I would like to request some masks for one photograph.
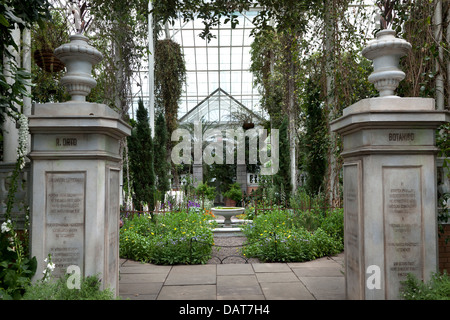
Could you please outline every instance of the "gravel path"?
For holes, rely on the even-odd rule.
[[[208,262],[208,264],[233,264],[256,263],[261,262],[255,258],[251,258],[246,260],[240,252],[240,250],[246,238],[245,236],[217,236],[213,239],[215,244],[212,249],[212,258]]]

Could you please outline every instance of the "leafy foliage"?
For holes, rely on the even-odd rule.
[[[132,96],[132,80],[134,72],[141,69],[143,58],[147,53],[148,21],[148,0],[130,0],[126,1],[118,0],[105,1],[101,0],[89,0],[89,6],[90,14],[95,17],[90,28],[90,35],[91,45],[95,46],[103,55],[103,61],[93,67],[94,77],[98,83],[87,98],[88,101],[105,103],[122,115],[127,114],[131,105],[130,100]]]
[[[19,247],[23,244],[18,243],[17,235],[12,235],[9,233],[0,233],[0,300],[21,299],[25,291],[26,286],[30,283],[32,276],[36,273],[37,262],[35,257],[29,258],[23,255],[23,248]],[[15,232],[12,229],[11,232]]]
[[[403,286],[400,293],[400,297],[406,300],[450,300],[450,277],[445,270],[442,274],[437,273],[433,273],[429,282],[425,283],[425,282],[418,280],[416,276],[412,274],[408,274],[406,280],[402,282]]]
[[[161,112],[157,118],[155,126],[154,151],[154,157],[156,165],[154,167],[156,178],[156,188],[160,196],[159,198],[163,204],[165,200],[165,194],[170,188],[169,175],[169,171],[170,167],[167,158],[167,150],[168,134],[165,120],[164,116]]]
[[[184,58],[179,44],[169,39],[159,40],[156,42],[155,53],[155,99],[156,107],[162,112],[164,112],[169,136],[170,136],[177,126],[178,102],[181,96],[186,76],[186,70]]]
[[[35,0],[13,1],[9,0],[0,2],[0,122],[4,122],[5,116],[11,116],[20,110],[17,108],[23,105],[22,97],[28,95],[26,88],[29,84],[30,74],[18,66],[14,60],[8,58],[12,57],[12,50],[19,51],[20,43],[16,43],[13,38],[12,32],[17,25],[20,30],[31,26],[33,22],[41,22],[49,17],[48,14],[49,3],[45,0]],[[12,81],[7,81],[6,74],[11,74]]]
[[[327,156],[328,144],[326,115],[323,108],[323,104],[320,100],[320,87],[316,86],[312,80],[308,78],[307,82],[304,102],[302,108],[305,114],[305,132],[301,140],[304,144],[304,168],[306,175],[306,180],[305,187],[308,193],[312,195],[318,194],[324,188],[324,178],[326,173],[327,163]]]
[[[209,185],[205,182],[206,183],[200,182],[195,190],[196,195],[200,198],[199,199],[205,200],[206,199],[210,201],[213,201],[216,196],[216,191],[215,187],[211,186],[207,186]]]
[[[24,300],[112,300],[116,299],[115,294],[112,290],[108,289],[101,290],[100,286],[101,282],[98,276],[90,276],[82,278],[80,282],[80,289],[69,289],[67,285],[68,278],[71,275],[67,275],[58,279],[54,279],[44,282],[37,282],[34,284],[28,286],[23,297]]]
[[[315,259],[324,256],[337,254],[343,250],[343,210],[332,211],[326,214],[318,214],[314,212],[304,212],[299,215],[295,215],[292,211],[279,209],[275,208],[267,213],[260,215],[253,219],[253,223],[245,226],[243,231],[247,238],[247,243],[242,249],[244,254],[248,257],[256,257],[263,261],[283,262],[306,261]],[[304,222],[305,217],[310,215],[317,220],[312,230],[306,229]]]
[[[209,222],[210,216],[201,211],[198,207],[194,210],[167,213],[163,215],[159,214],[154,216],[155,221],[153,223],[150,215],[137,215],[131,218],[126,219],[123,226],[120,231],[120,257],[129,258],[134,260],[159,264],[202,264],[207,262],[211,256],[211,250],[213,243],[213,237],[212,228],[215,225]]]
[[[225,197],[233,200],[237,203],[242,200],[242,191],[239,183],[234,183],[230,185],[228,189],[224,194]]]

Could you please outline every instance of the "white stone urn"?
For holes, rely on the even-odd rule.
[[[399,69],[399,61],[401,57],[407,55],[411,49],[412,45],[403,39],[397,38],[394,30],[390,29],[384,29],[376,33],[376,39],[369,41],[368,45],[362,51],[362,55],[368,59],[373,60],[374,71],[368,78],[369,82],[373,83],[380,94],[380,97],[391,96],[395,96],[395,91],[398,86],[399,82],[405,78],[405,73]]]
[[[61,80],[61,84],[66,87],[70,95],[72,101],[82,102],[86,101],[86,97],[90,92],[92,88],[96,86],[96,80],[91,76],[92,66],[100,62],[103,58],[102,54],[95,48],[88,44],[88,38],[81,34],[70,35],[70,43],[66,43],[55,49],[55,56],[61,60],[66,66],[67,72]]]

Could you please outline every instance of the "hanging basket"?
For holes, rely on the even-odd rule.
[[[65,66],[64,63],[60,60],[54,55],[53,50],[45,49],[41,50],[36,50],[33,55],[34,57],[35,63],[42,69],[47,72],[58,72],[64,69]]]
[[[249,129],[254,128],[254,123],[249,123],[245,122],[243,125],[243,129],[245,130]]]

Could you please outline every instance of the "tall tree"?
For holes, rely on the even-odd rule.
[[[159,192],[161,202],[164,203],[165,197],[166,192],[170,189],[169,176],[169,163],[167,159],[168,156],[167,151],[167,147],[168,135],[165,118],[163,114],[159,112],[155,125],[154,150],[154,154],[155,164],[154,168],[156,176],[156,187],[158,194]]]
[[[289,147],[290,179],[286,188],[293,191],[296,189],[297,173],[296,153],[299,103],[298,87],[302,73],[299,64],[300,47],[301,41],[299,32],[292,30],[269,30],[259,33],[256,37],[251,50],[252,61],[251,70],[255,76],[255,82],[261,85],[262,103],[262,107],[270,114],[272,127],[277,128],[281,123],[286,115],[288,120],[288,139]]]
[[[283,203],[290,199],[290,196],[292,192],[292,187],[290,183],[291,176],[290,172],[291,168],[290,157],[290,147],[288,130],[289,128],[289,119],[286,115],[279,128],[279,168],[278,173],[274,175],[273,180],[273,184],[280,193],[280,198],[279,200]]]
[[[149,123],[148,113],[141,99],[140,98],[138,105],[136,126],[133,129],[130,137],[128,137],[128,143],[130,163],[129,165],[132,184],[132,188],[134,192],[133,203],[136,208],[142,209],[145,204],[148,204],[149,211],[153,211],[155,207],[155,183],[154,160],[154,152],[153,143],[151,135],[151,130]]]
[[[305,98],[302,107],[306,115],[304,140],[305,148],[305,158],[304,162],[306,175],[306,191],[311,195],[316,195],[323,190],[324,181],[327,165],[327,155],[328,143],[327,134],[326,117],[320,95],[320,87],[311,78],[306,81],[306,87]]]

